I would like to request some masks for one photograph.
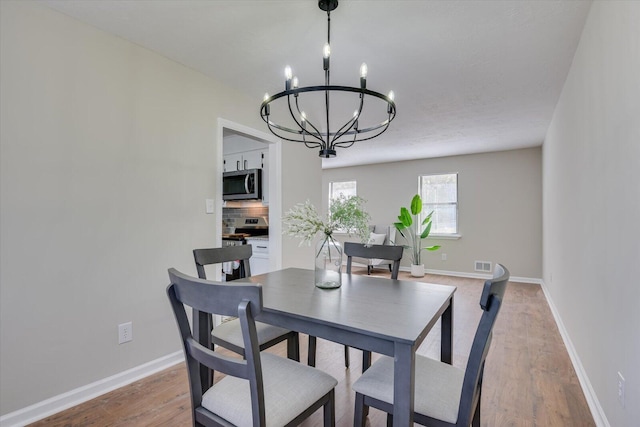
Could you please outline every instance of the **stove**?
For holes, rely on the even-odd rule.
[[[231,220],[233,232],[231,233],[222,235],[222,246],[234,246],[246,244],[246,238],[257,236],[267,236],[269,231],[267,217],[247,217],[245,218],[236,218]]]

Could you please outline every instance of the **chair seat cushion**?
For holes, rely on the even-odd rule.
[[[331,376],[319,370],[285,358],[279,357],[269,353],[261,353],[261,359],[263,376],[266,426],[280,427],[287,424],[312,405],[336,386],[337,380]],[[217,383],[203,395],[202,402],[203,407],[237,426],[252,426],[252,417],[249,381],[235,377],[226,376]]]
[[[234,319],[221,324],[212,330],[212,335],[217,338],[230,343],[240,348],[244,348],[243,338],[240,323],[238,319]],[[258,342],[260,345],[278,337],[286,334],[291,331],[279,327],[259,322],[255,322],[256,326]]]
[[[464,375],[464,371],[445,363],[422,356],[416,355],[415,373],[415,385],[414,412],[453,424],[457,421]],[[353,384],[352,388],[359,393],[393,405],[393,380],[394,362],[392,358],[383,357],[377,361]]]

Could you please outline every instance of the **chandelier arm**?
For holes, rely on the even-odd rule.
[[[351,130],[354,126],[360,116],[363,106],[364,100],[364,96],[362,93],[360,96],[360,104],[356,114],[339,129],[331,140],[331,145],[334,146],[339,139],[346,134],[349,135]],[[357,135],[359,133],[357,129],[355,129],[353,134],[354,134],[354,142]],[[345,130],[343,129],[348,128]]]
[[[374,138],[380,135],[385,132],[388,128],[389,127],[389,123],[387,123],[382,130],[377,133],[374,135],[369,136],[365,138],[359,138],[352,142],[361,142],[369,140]],[[348,143],[346,142],[339,142],[335,144],[333,144],[342,148],[345,148],[340,145],[340,144],[344,143]]]
[[[358,133],[354,133],[353,135],[353,139],[350,141],[339,141],[332,144],[331,146],[333,149],[340,148],[348,148],[352,146],[353,144],[357,142]]]
[[[360,129],[357,134],[364,134],[375,131],[383,127],[388,127],[393,118],[390,118],[378,124],[364,129]],[[359,142],[362,139],[358,139]]]
[[[287,141],[294,142],[302,142],[309,148],[322,148],[324,145],[324,140],[320,139],[321,142],[312,142],[306,141],[304,135],[307,134],[313,136],[318,140],[317,136],[316,136],[308,132],[298,131],[279,125],[267,120],[263,115],[263,120],[266,122],[271,133],[277,137]],[[295,139],[286,135],[288,134],[297,134],[302,136],[302,139]],[[274,129],[279,131],[286,132],[286,134],[280,133],[275,131]]]
[[[343,125],[336,133],[332,133],[333,137],[331,139],[331,145],[333,145],[341,138],[345,135],[357,135],[358,133],[357,129],[352,131],[353,128],[357,119],[356,117],[353,117]]]
[[[357,141],[354,139],[355,140],[339,142],[333,145],[334,149],[337,148],[348,148],[354,145],[355,142],[359,142],[361,141]]]
[[[321,135],[316,127],[306,119],[304,120],[314,129],[314,133],[308,132],[305,127],[304,128],[300,122],[299,124],[291,111],[291,106],[290,110],[292,117],[296,123],[300,128],[304,143],[307,144],[306,140],[304,137],[305,133],[309,135],[320,141],[319,147],[324,147],[326,143],[324,139]],[[300,117],[302,117],[302,113],[299,107],[298,96],[295,96],[295,103],[296,109]],[[314,147],[310,147],[307,145],[310,148],[316,148]]]
[[[306,130],[307,129],[301,127],[300,134],[305,135],[303,134],[309,135],[320,141],[322,147],[326,146],[327,143],[320,132],[313,123],[312,123],[308,120],[306,120],[307,124],[307,126],[310,126],[313,130],[313,132],[310,132]]]
[[[273,135],[274,135],[279,138],[287,141],[301,143],[299,142],[305,143],[305,145],[309,148],[318,148],[322,147],[322,144],[318,142],[313,142],[305,141],[303,136],[303,139],[294,139],[276,131],[277,130],[281,130],[276,128],[276,130],[273,129],[275,128],[269,127],[269,129]]]
[[[324,141],[325,140],[313,133],[306,131],[305,127],[297,120],[296,116],[293,111],[291,104],[291,97],[290,94],[287,98],[287,102],[289,110],[291,117],[298,127],[299,127],[299,131],[295,131],[294,133],[307,134],[317,139],[324,145]],[[309,126],[310,125],[313,128],[315,132],[319,134],[318,130],[316,129],[314,125],[307,120],[305,120]],[[301,115],[298,105],[298,98],[299,97],[295,96],[295,100],[296,108]],[[303,139],[304,142],[304,136]]]
[[[302,141],[307,148],[323,148],[323,144],[316,142],[313,141],[311,142],[306,141],[305,134],[303,131],[302,136]]]

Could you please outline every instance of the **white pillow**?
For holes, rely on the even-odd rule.
[[[370,233],[370,235],[369,239],[367,243],[369,245],[383,245],[386,237],[386,234],[382,234]]]

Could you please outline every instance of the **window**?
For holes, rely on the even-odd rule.
[[[332,199],[339,197],[341,193],[346,197],[357,196],[356,185],[356,181],[339,181],[335,182],[330,182],[329,187],[329,205],[330,207]]]
[[[458,226],[457,222],[458,216],[457,187],[457,174],[443,174],[439,175],[424,175],[419,177],[419,192],[423,201],[422,219],[433,210],[431,234],[440,235],[452,235],[458,233]]]
[[[356,181],[338,181],[334,182],[329,182],[329,202],[328,206],[330,212],[332,200],[338,198],[341,194],[347,198],[357,196],[356,185]],[[336,232],[346,232],[346,230],[337,229]]]

